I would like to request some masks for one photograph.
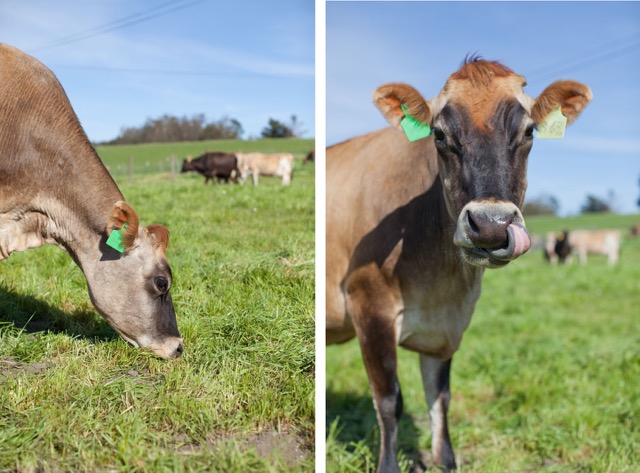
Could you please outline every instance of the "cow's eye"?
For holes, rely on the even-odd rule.
[[[167,279],[165,277],[159,276],[154,279],[154,283],[156,287],[161,293],[165,293],[167,292],[169,287],[169,283]]]
[[[439,128],[434,126],[433,131],[434,136],[436,143],[440,144],[444,143],[446,138],[444,132]]]
[[[530,124],[525,130],[524,134],[525,138],[529,139],[533,137],[533,133],[535,128],[535,125],[534,124]]]

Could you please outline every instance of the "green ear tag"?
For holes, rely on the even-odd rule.
[[[562,114],[560,106],[559,106],[547,115],[542,123],[538,125],[537,138],[550,139],[558,139],[563,138],[567,122],[567,118]]]
[[[123,231],[127,228],[126,222],[121,229],[114,229],[111,233],[106,242],[107,245],[119,252],[122,253],[124,252],[124,248],[122,235]]]
[[[413,142],[430,136],[431,132],[430,126],[417,120],[417,119],[408,114],[407,108],[405,104],[401,104],[401,108],[405,115],[400,123],[403,130],[410,142]]]

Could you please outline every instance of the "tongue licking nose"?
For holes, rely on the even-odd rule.
[[[511,252],[507,259],[514,259],[525,253],[531,247],[531,241],[529,233],[524,226],[518,223],[512,223],[507,227],[508,239],[507,249]]]

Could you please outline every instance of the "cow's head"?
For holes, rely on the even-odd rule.
[[[116,244],[103,242],[102,251],[103,257],[90,272],[85,271],[92,301],[97,309],[120,335],[135,346],[144,347],[164,358],[176,358],[183,352],[183,342],[177,327],[176,317],[170,293],[172,278],[171,270],[165,256],[169,238],[169,230],[161,225],[150,225],[146,228],[139,225],[139,219],[133,208],[123,201],[119,201],[114,205],[107,223],[107,232],[119,232]]]
[[[524,94],[525,79],[499,63],[472,58],[447,80],[446,85],[436,97],[427,102],[412,86],[404,84],[390,84],[379,87],[374,94],[374,101],[385,117],[395,128],[402,129],[401,122],[406,116],[431,127],[434,143],[438,153],[439,169],[449,214],[457,223],[454,240],[468,263],[483,267],[500,267],[523,254],[530,247],[530,239],[520,210],[527,186],[526,175],[527,158],[533,142],[534,130],[558,106],[570,125],[592,98],[591,90],[585,85],[571,81],[560,81],[550,84],[536,100]]]
[[[183,162],[182,168],[181,169],[181,173],[183,173],[194,170],[195,169],[192,163],[193,159],[192,156],[187,156],[187,157]]]

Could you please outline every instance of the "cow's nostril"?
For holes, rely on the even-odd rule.
[[[180,343],[177,348],[176,350],[177,356],[181,355],[183,352],[183,343]]]
[[[467,218],[470,230],[474,233],[479,233],[480,231],[476,223],[473,218],[473,215],[471,211],[467,211]]]

